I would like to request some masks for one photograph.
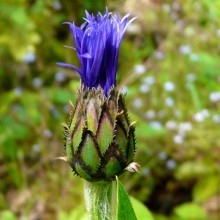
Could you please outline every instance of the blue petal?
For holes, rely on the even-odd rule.
[[[116,76],[118,61],[118,57],[120,45],[125,32],[129,24],[135,20],[136,18],[129,20],[129,14],[126,15],[121,19],[119,15],[115,15],[108,11],[108,9],[106,6],[106,13],[103,15],[99,12],[96,17],[86,11],[86,18],[84,18],[85,22],[78,28],[74,23],[65,22],[65,24],[68,24],[70,28],[74,42],[76,48],[69,47],[67,48],[75,49],[80,62],[81,69],[78,68],[70,64],[59,63],[59,65],[74,69],[81,75],[82,82],[85,86],[89,88],[101,86],[106,94],[107,95],[110,88],[116,84]]]
[[[81,70],[75,66],[73,65],[61,62],[57,62],[56,64],[60,66],[74,69],[76,71],[81,75]]]

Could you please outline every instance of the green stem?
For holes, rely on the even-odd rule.
[[[116,197],[117,199],[116,187],[116,183],[115,181],[109,182],[91,182],[85,181],[84,186],[84,194],[86,206],[89,215],[89,219],[92,220],[115,220],[116,218],[116,210],[117,204]]]

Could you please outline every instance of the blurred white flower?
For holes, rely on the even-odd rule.
[[[139,98],[135,98],[133,102],[133,106],[136,108],[138,108],[142,107],[143,103],[143,101]]]
[[[216,92],[211,92],[209,96],[210,101],[214,103],[217,102],[219,102],[220,100],[220,91]]]
[[[155,118],[156,114],[154,110],[149,110],[145,113],[145,117],[148,119],[152,119]]]
[[[174,136],[173,139],[174,143],[178,144],[182,144],[184,141],[184,139],[182,135],[178,134]]]
[[[196,115],[195,113],[193,117],[196,122],[200,122],[204,121],[207,117],[209,117],[210,114],[208,110],[206,109],[204,109],[199,112],[196,113]]]
[[[148,76],[143,79],[143,83],[149,86],[153,85],[155,83],[155,79],[154,76]]]
[[[169,81],[164,83],[164,87],[165,91],[166,91],[170,92],[175,90],[175,84],[173,82]]]
[[[42,79],[39,77],[35,77],[34,79],[33,77],[32,83],[34,87],[38,87],[37,88],[42,86]]]
[[[169,107],[172,107],[174,105],[174,101],[171,97],[167,97],[165,100],[165,104]]]
[[[201,112],[204,116],[206,118],[210,116],[210,113],[208,109],[205,109],[201,110]]]
[[[162,8],[164,12],[165,12],[169,13],[171,9],[169,4],[163,4]]]
[[[158,130],[162,129],[162,125],[161,122],[157,121],[152,121],[149,123],[152,128]]]
[[[128,88],[129,87],[125,86],[121,89],[121,91],[123,94],[127,94],[128,92]]]
[[[140,64],[136,64],[134,67],[134,72],[139,75],[140,75],[144,74],[147,70],[145,66],[146,65]]]
[[[148,85],[144,84],[143,83],[140,87],[140,91],[143,93],[148,93],[150,91],[150,87]]]
[[[173,120],[169,120],[171,121],[167,121],[165,125],[167,129],[171,130],[175,130],[177,127],[177,122]]]
[[[179,133],[183,135],[186,133],[184,132],[187,132],[191,130],[192,130],[192,124],[189,122],[183,122],[179,124]]]
[[[183,45],[179,47],[179,52],[185,55],[189,54],[193,51],[192,50],[190,45]]]
[[[196,115],[195,113],[193,117],[195,121],[200,122],[204,121],[205,117],[204,116],[201,112],[197,112]]]

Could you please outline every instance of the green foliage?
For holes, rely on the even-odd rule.
[[[136,215],[138,220],[154,220],[154,219],[150,211],[139,201],[132,197],[130,197],[131,202]]]
[[[14,214],[9,210],[5,210],[1,212],[0,213],[0,218],[3,220],[16,220],[16,218]]]
[[[86,220],[88,219],[88,215],[84,206],[80,206],[82,207],[77,207],[71,211],[72,212],[67,213],[63,211],[60,212],[59,215],[58,219],[61,220]]]
[[[195,220],[197,219],[202,220],[206,220],[207,218],[207,216],[203,209],[198,205],[195,203],[185,203],[187,204],[183,204],[175,208],[174,212],[175,214],[174,220]]]
[[[130,200],[127,193],[118,178],[116,178],[117,182],[117,220],[136,220],[137,218],[134,211]]]

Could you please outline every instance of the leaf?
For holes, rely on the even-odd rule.
[[[134,211],[130,200],[127,193],[123,187],[117,176],[116,175],[117,187],[117,215],[117,220],[137,220],[137,218]]]
[[[218,192],[219,188],[219,184],[220,180],[219,176],[215,175],[211,176],[205,178],[202,178],[195,186],[193,190],[193,197],[196,202],[202,202],[206,200]]]
[[[62,210],[59,214],[59,218],[57,219],[62,220],[88,220],[88,215],[84,206],[79,206],[77,207],[70,211],[72,212],[68,213],[67,213],[63,211]]]
[[[186,161],[180,166],[179,167],[176,173],[176,178],[180,180],[185,179],[187,179],[199,177],[209,174],[213,170],[213,166],[211,164],[207,164],[201,161]]]
[[[206,220],[207,218],[205,211],[198,205],[194,203],[185,203],[175,208],[174,212],[175,216],[178,220],[197,220],[195,219],[202,220]]]
[[[132,197],[130,197],[131,202],[135,212],[136,216],[138,220],[154,220],[153,216],[152,215],[149,210],[148,210],[146,206],[144,206],[141,202],[136,199]]]
[[[0,219],[5,220],[16,220],[17,219],[13,213],[9,210],[5,210],[1,212],[0,213]]]

